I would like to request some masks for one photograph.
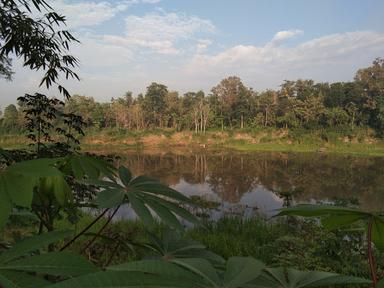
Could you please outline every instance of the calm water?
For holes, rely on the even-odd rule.
[[[307,202],[327,201],[346,201],[359,204],[362,208],[375,211],[384,210],[384,158],[343,156],[314,153],[244,153],[227,151],[221,152],[206,152],[196,153],[154,153],[150,154],[126,152],[121,155],[121,162],[129,167],[135,175],[145,174],[156,178],[185,194],[191,196],[200,196],[207,200],[215,201],[220,203],[218,209],[209,212],[212,218],[219,218],[225,213],[239,213],[246,217],[256,214],[267,216],[273,215],[277,209],[287,204]],[[127,207],[120,212],[119,217],[126,218],[132,217],[132,213]]]

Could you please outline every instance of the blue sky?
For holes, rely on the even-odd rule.
[[[364,0],[305,0],[131,0],[91,0],[54,0],[49,3],[68,18],[68,26],[82,43],[73,47],[72,51],[81,61],[79,72],[82,82],[68,81],[65,86],[73,93],[91,96],[100,101],[106,101],[123,95],[125,91],[142,92],[153,81],[164,83],[172,90],[183,92],[202,89],[207,92],[224,77],[236,75],[242,78],[245,84],[257,90],[276,88],[286,79],[310,78],[316,81],[348,81],[353,79],[356,69],[368,66],[375,57],[384,57],[384,1]],[[37,91],[40,74],[32,73],[22,67],[16,59],[14,68],[16,72],[14,82],[0,81],[0,107],[15,102],[16,96]],[[57,92],[53,90],[48,93],[54,97]]]

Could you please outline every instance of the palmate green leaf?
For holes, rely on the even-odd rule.
[[[173,259],[169,261],[173,263],[174,263],[202,277],[209,285],[208,287],[220,287],[222,284],[222,280],[219,276],[216,270],[210,262],[204,259],[198,258],[185,258],[181,259]],[[202,283],[203,285],[207,285],[203,282]]]
[[[120,179],[125,186],[129,186],[129,184],[132,178],[132,174],[131,173],[126,167],[122,166],[118,169]]]
[[[155,223],[154,219],[150,211],[145,205],[143,201],[136,196],[134,192],[130,192],[127,196],[133,210],[144,223],[145,224],[151,227],[153,227]]]
[[[380,280],[377,284],[376,288],[384,288],[384,278]]]
[[[72,235],[72,231],[54,231],[50,232],[23,239],[23,240],[15,244],[8,250],[0,254],[0,263],[1,265],[10,261],[16,259],[29,253],[35,251],[48,245],[56,242]]]
[[[39,187],[39,191],[44,197],[44,195],[53,194],[57,202],[62,206],[63,206],[67,203],[72,200],[72,195],[70,186],[67,183],[62,174],[58,176],[54,176],[46,177],[40,179]]]
[[[199,282],[199,277],[195,274],[182,268],[175,264],[162,260],[142,260],[138,261],[134,261],[112,266],[107,267],[106,269],[112,271],[122,271],[137,272],[141,272],[159,275],[173,277],[190,281]]]
[[[245,284],[248,283],[258,277],[265,266],[263,263],[251,257],[231,257],[227,262],[226,270],[224,276],[224,287],[229,288],[235,288],[240,287]]]
[[[293,207],[281,209],[277,216],[291,215],[296,216],[312,217],[316,217],[330,215],[339,215],[337,216],[346,215],[358,215],[362,218],[369,217],[371,213],[364,212],[357,209],[347,208],[334,206],[324,205],[301,204]]]
[[[41,158],[37,159],[19,162],[12,165],[7,168],[6,171],[15,175],[21,175],[25,177],[39,178],[44,177],[58,176],[62,176],[62,173],[54,165],[62,159],[60,158]]]
[[[193,224],[197,225],[201,225],[200,221],[192,214],[187,210],[183,208],[172,202],[166,200],[162,198],[153,196],[150,194],[146,193],[142,193],[138,196],[146,202],[145,200],[148,199],[154,202],[157,202],[168,209],[182,218],[188,221]]]
[[[205,259],[216,264],[222,264],[226,261],[220,256],[208,250],[207,250],[205,246],[193,240],[183,237],[182,234],[168,228],[163,234],[161,238],[154,234],[148,233],[149,238],[152,243],[145,245],[153,251],[149,256],[152,258],[157,257],[157,259],[164,259],[169,260],[173,259],[190,258],[200,258]]]
[[[333,273],[317,271],[300,271],[295,269],[277,268],[265,268],[259,277],[246,287],[253,288],[298,288],[321,287],[326,287],[339,284],[367,284],[372,282],[367,279],[357,277],[345,276]]]
[[[8,195],[8,193],[0,187],[0,231],[4,228],[11,212],[12,208],[12,204],[10,199]],[[0,181],[0,185],[1,187],[1,183]]]
[[[102,272],[94,273],[87,275],[85,275],[48,286],[46,288],[123,288],[198,288],[202,286],[196,286],[195,283],[188,283],[187,281],[183,281],[175,276],[171,277],[150,274],[141,272],[113,271],[104,271]]]
[[[68,156],[64,159],[65,165],[65,169],[72,172],[76,179],[80,180],[87,176],[93,179],[97,179],[104,176],[110,178],[108,179],[113,179],[115,174],[114,169],[109,163],[101,159],[92,156],[77,154],[73,154]]]
[[[143,176],[139,176],[133,179],[129,170],[123,166],[119,168],[119,174],[121,183],[115,180],[109,181],[91,179],[87,182],[100,187],[100,191],[96,201],[99,207],[107,208],[111,208],[128,202],[141,220],[142,219],[146,224],[151,225],[155,223],[152,213],[156,214],[160,219],[168,225],[177,229],[184,229],[176,216],[183,218],[192,223],[198,224],[199,222],[196,217],[183,208],[177,205],[192,203],[190,199],[175,190],[170,188],[156,180]]]
[[[0,287],[5,288],[20,288],[20,286],[19,286],[11,280],[6,277],[0,273]]]
[[[179,230],[183,230],[183,227],[179,221],[173,213],[165,206],[158,202],[152,200],[146,199],[146,203],[159,217],[162,221],[171,227],[172,227]]]
[[[0,278],[3,277],[4,278],[11,282],[11,283],[16,286],[11,286],[9,287],[28,288],[38,288],[46,286],[50,284],[43,276],[39,275],[33,275],[29,273],[25,273],[18,271],[12,271],[2,270],[0,273]],[[0,283],[2,284],[1,279],[0,279]],[[7,288],[6,284],[4,288]]]
[[[362,220],[362,216],[357,214],[354,214],[350,215],[346,214],[344,215],[333,215],[322,219],[321,222],[324,227],[329,230],[333,230],[341,227],[346,226],[359,221]]]
[[[294,207],[282,209],[277,216],[289,215],[293,215],[311,217],[315,217],[328,216],[322,219],[322,223],[326,229],[336,229],[363,220],[368,222],[372,221],[372,241],[379,250],[384,250],[384,218],[374,213],[365,212],[354,209],[332,206],[312,205],[302,204]]]
[[[163,184],[157,180],[150,178],[146,176],[138,176],[131,181],[129,185],[130,188],[139,191],[143,191],[149,193],[153,193],[158,195],[162,195],[176,200],[191,204],[193,203],[190,198],[189,198],[175,190]]]
[[[30,160],[16,163],[6,168],[4,172],[0,173],[0,230],[4,225],[9,217],[10,209],[14,206],[18,206],[28,208],[30,208],[33,197],[33,193],[34,189],[38,184],[39,179],[44,178],[55,178],[64,180],[55,183],[60,184],[55,186],[54,194],[57,196],[59,202],[63,200],[63,192],[68,190],[68,186],[63,178],[63,174],[55,166],[62,158],[56,158],[48,159],[42,158],[38,159]]]
[[[97,194],[96,203],[97,204],[99,208],[112,208],[122,204],[125,197],[125,192],[120,190],[122,189],[115,189],[111,188],[113,189],[106,189],[101,191]]]
[[[98,268],[80,256],[71,252],[63,251],[61,252],[53,252],[34,256],[22,259],[9,262],[5,265],[0,265],[0,270],[13,270],[20,271],[35,272],[41,274],[46,274],[58,276],[68,276],[73,277],[98,271]]]
[[[20,175],[15,174],[8,172],[0,173],[0,193],[7,193],[14,205],[23,207],[30,208],[33,196],[33,189],[37,183],[37,179],[33,177],[27,177]]]
[[[372,242],[375,244],[376,248],[382,251],[384,250],[384,221],[383,217],[375,216],[372,219]]]

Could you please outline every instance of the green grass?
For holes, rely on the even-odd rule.
[[[228,145],[228,147],[239,151],[249,152],[256,151],[281,152],[316,152],[327,153],[346,154],[358,156],[367,156],[384,157],[384,145],[380,143],[381,144],[365,144],[361,143],[355,144],[329,144],[325,145],[313,144],[295,144],[273,143],[264,143],[256,144],[242,143],[234,144]]]

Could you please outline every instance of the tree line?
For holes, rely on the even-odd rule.
[[[189,92],[181,95],[176,91],[171,91],[167,86],[157,83],[153,83],[148,86],[145,93],[135,96],[130,92],[126,92],[124,97],[112,98],[110,102],[102,103],[97,102],[92,97],[76,95],[66,100],[64,107],[58,107],[58,112],[75,113],[82,116],[87,127],[106,128],[115,128],[131,130],[141,130],[155,128],[171,128],[178,131],[187,130],[198,132],[204,132],[208,129],[219,129],[223,130],[262,127],[271,127],[293,129],[298,128],[307,129],[332,128],[338,127],[352,130],[356,127],[371,127],[381,136],[384,131],[384,59],[376,58],[370,67],[358,69],[352,82],[316,83],[312,80],[284,81],[277,90],[270,89],[258,92],[245,85],[239,77],[233,76],[224,79],[211,89],[210,93],[206,95],[203,91]],[[5,107],[0,122],[0,130],[4,133],[19,131],[25,126],[25,105],[19,101],[18,106],[12,104]]]

